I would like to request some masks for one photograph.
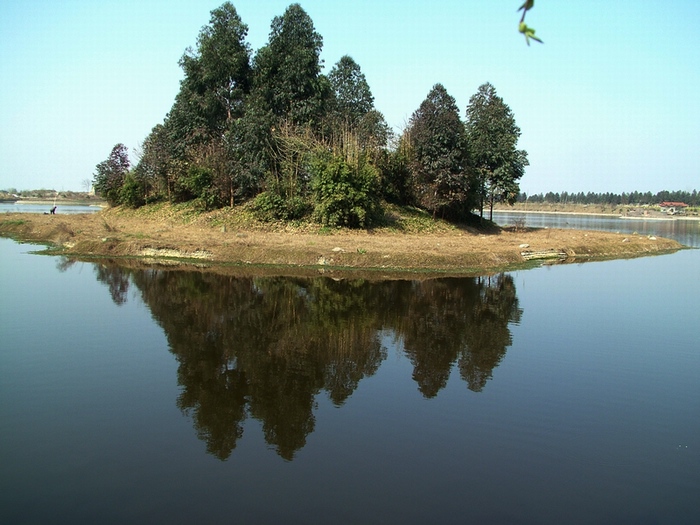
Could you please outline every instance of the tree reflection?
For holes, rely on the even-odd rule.
[[[122,270],[115,266],[96,265],[99,280],[107,283],[115,303],[123,304],[130,281],[140,292],[142,298],[168,338],[170,348],[178,361],[178,380],[182,390],[176,404],[192,421],[208,452],[223,460],[229,457],[243,433],[245,419],[249,416],[261,422],[266,442],[288,461],[305,445],[307,436],[314,430],[316,398],[323,392],[339,407],[354,393],[363,378],[375,374],[388,352],[381,342],[381,334],[392,333],[413,365],[413,377],[425,398],[434,397],[445,387],[455,366],[471,391],[482,391],[511,344],[510,323],[518,322],[521,315],[511,275],[475,278],[369,282],[362,280],[335,280],[328,278],[242,278],[203,273],[163,270]]]
[[[120,306],[126,302],[129,288],[129,278],[128,273],[117,266],[113,264],[94,264],[97,280],[107,285],[111,296],[114,303]]]
[[[502,274],[495,277],[482,277],[470,279],[441,279],[414,283],[413,292],[404,303],[406,312],[392,324],[395,331],[403,340],[404,350],[414,366],[413,377],[424,397],[434,397],[446,385],[454,363],[458,360],[461,376],[473,392],[481,391],[492,374],[493,369],[500,363],[512,341],[509,326],[510,322],[519,322],[522,312],[519,308],[513,280],[509,275]]]
[[[460,352],[459,361],[460,376],[467,382],[469,390],[480,392],[492,376],[492,372],[505,356],[506,350],[512,343],[512,336],[508,327],[509,323],[519,323],[523,312],[518,306],[518,302],[514,282],[511,276],[502,274],[498,276],[478,279],[479,287],[479,300],[470,313],[469,320],[470,328],[465,341],[467,350]]]

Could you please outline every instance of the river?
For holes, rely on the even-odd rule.
[[[37,247],[0,239],[0,422],[0,523],[9,523],[437,523],[641,523],[696,524],[700,518],[700,434],[699,345],[700,250],[627,260],[549,266],[477,278],[376,281],[325,278],[241,278],[160,268],[144,270],[106,261],[87,263],[31,254]],[[671,236],[700,247],[697,223],[662,221],[599,225],[603,228]],[[574,217],[551,216],[538,226],[582,225]],[[514,219],[494,215],[503,225]]]
[[[579,214],[564,214],[533,212],[517,212],[493,211],[493,221],[502,226],[523,225],[527,227],[544,228],[542,227],[557,228],[597,230],[660,236],[675,239],[685,246],[700,247],[700,220],[696,218],[625,218],[609,215]]]
[[[50,200],[44,203],[31,202],[29,203],[17,202],[13,203],[7,202],[0,203],[0,213],[44,213],[48,214],[54,205]],[[58,214],[68,214],[91,213],[97,212],[104,208],[100,206],[94,205],[64,204],[57,202],[55,212]]]

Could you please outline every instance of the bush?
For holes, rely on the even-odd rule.
[[[388,202],[400,205],[410,205],[415,204],[415,201],[410,183],[411,179],[411,172],[409,166],[409,158],[407,153],[402,149],[394,151],[385,151],[379,159],[378,166],[380,171],[381,189],[382,196]]]
[[[299,196],[286,198],[273,191],[267,191],[259,194],[254,200],[252,207],[256,217],[261,220],[269,222],[280,220],[285,221],[301,219],[309,214],[311,210],[311,206],[306,200]]]
[[[216,207],[218,201],[216,191],[213,182],[213,172],[209,168],[198,166],[191,166],[184,177],[178,181],[176,189],[177,200],[181,201],[198,200],[206,210]]]
[[[340,226],[368,228],[382,218],[379,193],[379,178],[377,170],[363,158],[358,159],[356,166],[352,166],[343,158],[337,155],[323,154],[315,157],[312,162],[312,188],[315,202],[314,217],[325,225],[333,227]]]
[[[134,208],[142,206],[146,202],[144,197],[145,191],[144,186],[141,181],[136,178],[132,172],[126,175],[123,184],[119,190],[119,202],[124,205]]]

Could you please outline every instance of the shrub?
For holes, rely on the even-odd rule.
[[[198,166],[191,166],[184,177],[178,181],[176,189],[177,200],[182,201],[197,200],[202,204],[205,209],[210,209],[216,206],[218,201],[216,191],[213,182],[213,172],[209,168]]]
[[[287,198],[273,191],[266,191],[261,193],[254,199],[252,207],[256,217],[261,220],[269,222],[280,220],[285,221],[301,219],[310,213],[311,207],[308,201],[299,196]]]
[[[312,161],[312,187],[315,205],[314,217],[326,226],[369,227],[377,222],[381,217],[381,210],[379,194],[379,178],[377,170],[361,156],[353,166],[339,155],[319,154]]]
[[[123,183],[119,191],[119,202],[124,205],[134,208],[142,206],[145,202],[144,196],[145,192],[143,183],[132,173],[128,173],[125,178]]]

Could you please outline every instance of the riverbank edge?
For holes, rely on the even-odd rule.
[[[56,216],[21,213],[9,213],[0,218],[0,236],[46,246],[42,253],[89,261],[110,260],[133,267],[138,266],[196,269],[230,274],[303,275],[326,273],[336,276],[350,275],[366,278],[449,276],[475,276],[528,268],[544,264],[597,261],[673,253],[685,247],[670,239],[592,231],[519,228],[503,228],[487,234],[469,229],[423,233],[402,233],[340,230],[329,233],[312,232],[256,231],[209,224],[211,217],[185,223],[180,219],[154,220],[146,216],[118,210],[98,213]],[[541,252],[554,258],[526,259],[533,252]]]

